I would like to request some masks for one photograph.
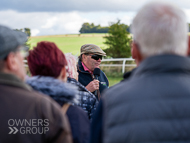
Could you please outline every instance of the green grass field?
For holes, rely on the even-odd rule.
[[[103,36],[107,35],[105,34],[96,34],[90,33],[92,34],[79,34],[61,35],[42,36],[31,37],[28,39],[30,39],[28,43],[30,44],[30,47],[31,49],[36,46],[38,42],[43,41],[50,41],[56,43],[57,46],[65,53],[71,53],[74,55],[78,56],[80,53],[80,47],[85,44],[92,43],[90,44],[95,44],[99,46],[103,49],[107,48],[105,44],[103,44],[104,40]],[[109,76],[108,78],[110,85],[111,86],[121,81],[122,77],[121,76],[115,77],[113,77]]]
[[[65,53],[71,53],[78,56],[80,53],[80,48],[82,45],[90,43],[95,44],[99,46],[103,49],[107,48],[105,47],[107,46],[103,44],[104,38],[103,40],[103,36],[105,36],[105,34],[74,34],[70,35],[61,35],[43,36],[31,37],[29,41],[30,45],[31,43],[30,48],[31,48],[35,47],[38,42],[43,41],[50,41],[56,43],[57,46]]]
[[[109,76],[107,77],[109,81],[110,87],[120,82],[123,78],[121,77],[113,77]]]

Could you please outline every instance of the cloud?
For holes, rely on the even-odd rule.
[[[0,20],[1,18],[0,24],[2,24],[14,29],[29,28],[31,29],[32,36],[41,35],[47,35],[68,34],[78,34],[81,27],[84,22],[94,23],[96,25],[100,24],[102,26],[108,26],[110,22],[114,22],[118,19],[120,19],[122,23],[128,24],[132,18],[133,14],[135,13],[119,12],[111,12],[113,13],[105,12],[91,12],[87,13],[74,11],[72,12],[35,12],[27,13],[17,12],[12,10],[9,10],[5,11],[0,11]]]
[[[29,13],[22,13],[10,10],[6,11],[0,11],[0,20],[1,18],[0,24],[5,25],[11,28],[16,29],[26,28],[30,28],[31,30],[32,35],[46,35],[65,34],[78,33],[81,26],[84,22],[89,21],[86,19],[81,17],[78,12],[58,13],[35,12]]]
[[[134,11],[138,10],[140,7],[151,0],[31,0],[1,0],[0,10],[14,10],[20,12],[69,12],[74,11],[87,12],[104,11],[115,12],[119,12],[124,11],[122,12]],[[170,2],[175,3],[182,8],[190,9],[190,1],[188,0],[164,0]]]
[[[34,36],[39,35],[37,34],[41,32],[37,29],[32,29],[31,32],[31,36]]]
[[[46,29],[50,28],[54,26],[58,20],[58,18],[57,17],[53,17],[46,20],[48,21],[44,24],[46,25],[42,25],[41,28],[45,28]]]
[[[89,0],[43,0],[34,0],[30,1],[24,0],[1,0],[0,10],[10,10],[10,9],[21,12],[59,12],[78,11],[84,12],[95,11],[127,11],[132,10],[137,8],[140,3],[141,6],[141,3],[145,2],[148,0],[144,0],[138,1],[138,5],[134,2],[130,0],[93,0],[95,1]]]

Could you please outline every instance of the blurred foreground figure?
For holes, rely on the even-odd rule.
[[[0,26],[0,92],[0,128],[0,142],[5,143],[48,143],[53,142],[60,143],[62,142],[67,143],[67,142],[71,143],[72,140],[69,127],[67,118],[62,114],[59,106],[50,98],[33,91],[29,86],[24,83],[25,73],[25,69],[23,61],[24,57],[27,53],[27,49],[24,45],[27,39],[27,35],[21,32],[15,31],[3,26]]]
[[[94,118],[93,119],[93,130],[91,134],[91,142],[118,143],[157,142],[190,142],[190,87],[190,59],[184,56],[188,55],[187,27],[187,23],[184,12],[174,5],[162,2],[151,2],[143,7],[137,14],[134,19],[132,25],[132,30],[134,38],[133,51],[139,61],[139,65],[132,75],[129,80],[122,82],[109,90],[103,95],[103,99],[100,103]]]
[[[32,77],[27,79],[27,83],[31,86],[36,90],[49,96],[55,100],[62,108],[63,113],[65,113],[68,117],[70,124],[72,132],[73,140],[74,143],[87,143],[89,140],[89,134],[90,130],[89,125],[89,120],[87,116],[84,111],[79,107],[71,105],[75,103],[77,103],[77,97],[78,93],[77,89],[74,85],[66,83],[67,79],[67,74],[66,70],[67,62],[64,54],[63,53],[54,43],[50,42],[39,42],[36,47],[32,50],[30,50],[28,58],[28,63],[30,71],[31,71]]]
[[[85,113],[86,111],[90,120],[91,119],[94,112],[95,112],[97,104],[98,104],[98,100],[96,98],[94,94],[93,94],[89,91],[79,82],[78,83],[78,79],[77,64],[75,56],[69,53],[67,53],[66,55],[65,53],[68,65],[68,76],[67,80],[68,82],[77,86],[79,91],[79,103],[78,101],[77,105],[84,109]]]

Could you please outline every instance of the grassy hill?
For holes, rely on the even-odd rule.
[[[85,44],[89,44],[89,43],[98,45],[99,46],[103,49],[107,48],[105,47],[107,46],[103,44],[104,39],[102,38],[107,34],[96,34],[90,33],[92,34],[78,34],[64,35],[60,35],[42,36],[30,37],[30,39],[29,43],[31,44],[30,48],[31,48],[35,47],[38,42],[43,41],[50,41],[56,43],[57,46],[65,53],[71,53],[75,55],[79,55],[80,53],[80,47]]]

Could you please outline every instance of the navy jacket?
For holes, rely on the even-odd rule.
[[[106,91],[98,107],[92,122],[94,128],[91,134],[91,142],[96,141],[107,143],[113,143],[117,142],[122,143],[127,142],[131,143],[142,142],[190,142],[190,87],[190,60],[189,58],[173,55],[161,55],[159,56],[149,57],[142,62],[129,79],[120,83]],[[103,123],[102,127],[98,126]],[[101,115],[101,120],[98,115]]]
[[[89,73],[90,72],[84,71],[84,69],[80,60],[78,62],[78,67],[77,67],[78,69],[79,77],[78,81],[86,87],[90,82],[94,80],[94,76]],[[102,92],[109,87],[109,83],[107,78],[103,71],[100,70],[100,76],[98,78],[99,82],[100,80],[99,84],[99,88],[100,96]]]
[[[73,85],[68,83],[65,83],[59,80],[52,77],[39,76],[35,76],[30,78],[29,79],[28,77],[27,82],[33,89],[38,91],[49,96],[55,100],[60,106],[62,106],[66,103],[77,104],[77,93],[78,93],[77,89],[78,88]],[[71,128],[73,140],[74,143],[88,143],[89,140],[90,124],[89,120],[86,113],[81,108],[76,106],[70,105],[66,113],[66,114],[68,117]]]

